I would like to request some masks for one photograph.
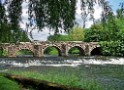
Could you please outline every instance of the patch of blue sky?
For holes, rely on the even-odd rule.
[[[120,8],[120,3],[124,3],[124,0],[108,0],[110,5],[111,5],[111,6],[113,10],[114,11],[115,11]]]

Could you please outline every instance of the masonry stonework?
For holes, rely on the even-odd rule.
[[[74,41],[70,42],[72,41],[64,42],[53,42],[45,41],[39,42],[41,41],[37,42],[39,41],[35,42],[21,42],[17,44],[11,44],[13,43],[9,44],[11,43],[6,44],[4,43],[0,44],[0,48],[2,48],[8,52],[8,57],[16,57],[18,51],[23,50],[21,49],[26,49],[32,51],[35,58],[36,57],[42,57],[44,56],[44,52],[46,49],[46,48],[50,47],[54,47],[58,50],[59,54],[59,56],[68,56],[68,53],[71,48],[76,47],[82,52],[82,56],[84,55],[88,56],[91,55],[92,50],[101,46],[96,42],[90,42],[86,43],[88,42],[82,42]]]

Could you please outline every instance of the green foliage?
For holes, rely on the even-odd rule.
[[[124,65],[80,65],[76,67],[70,67],[66,66],[60,67],[53,67],[49,66],[44,68],[42,67],[36,68],[29,67],[31,68],[26,68],[22,69],[18,68],[11,68],[7,71],[4,72],[9,73],[26,77],[33,78],[41,80],[46,80],[48,81],[57,83],[67,85],[76,87],[88,90],[123,90],[124,86],[123,87],[124,81],[123,83],[124,77]],[[99,56],[101,57],[94,57],[98,60],[102,60],[99,58],[102,58],[104,60],[108,60],[106,61],[113,59],[110,57],[103,57]],[[116,60],[121,59],[116,57],[115,57]],[[109,83],[108,81],[109,78]],[[63,58],[62,60],[64,60]],[[107,82],[106,80],[107,78]]]
[[[56,35],[52,35],[48,37],[48,40],[51,41],[83,41],[84,37],[84,29],[80,27],[76,27],[72,29],[71,29],[69,33],[67,34],[69,35],[59,35],[61,34]]]
[[[20,29],[20,25],[19,25],[21,18],[21,12],[22,8],[21,5],[23,0],[20,0],[16,2],[15,0],[11,0],[10,4],[8,5],[8,9],[4,7],[6,6],[3,5],[6,5],[7,1],[8,0],[3,0],[5,1],[0,1],[0,43],[4,43],[9,42],[9,43],[13,42],[15,43],[19,41],[29,41],[29,38],[28,38],[26,33]],[[6,10],[8,10],[7,13],[8,11],[8,16],[6,14]],[[8,22],[7,18],[8,19],[9,18],[10,21]],[[6,1],[6,3],[4,2]]]
[[[2,56],[7,56],[8,54],[8,52],[4,50]]]
[[[8,18],[13,29],[16,31],[16,30],[18,27],[21,20],[21,18],[23,2],[26,2],[28,5],[28,13],[29,17],[28,19],[29,21],[28,26],[32,27],[36,27],[35,26],[39,28],[39,30],[43,30],[41,29],[47,26],[55,31],[55,34],[58,34],[60,31],[60,29],[66,30],[64,31],[67,32],[73,27],[75,23],[75,19],[76,7],[77,0],[43,0],[29,0],[29,2],[28,2],[25,0],[17,0],[19,1],[11,0],[3,0],[1,1],[0,2],[1,6],[4,8],[5,8],[7,3],[7,9],[3,9],[2,12],[3,15],[5,15],[5,13],[3,14],[3,12],[8,12]],[[94,7],[95,3],[103,7],[104,12],[107,12],[105,15],[112,10],[109,5],[107,1],[105,0],[90,0],[92,1],[86,0],[81,0],[81,6],[82,14],[81,12],[82,17],[87,15],[88,15],[89,13],[93,20]],[[87,7],[89,8],[86,8]]]
[[[33,52],[29,50],[25,49],[20,50],[18,53],[17,51],[17,55],[33,55]]]
[[[96,42],[103,41],[103,36],[102,38],[103,33],[99,30],[95,29],[86,29],[85,31],[84,38],[85,36],[84,41],[87,42]]]
[[[80,50],[78,48],[74,47],[70,49],[68,53],[71,54],[76,54],[80,55]]]
[[[48,40],[51,41],[68,41],[69,39],[70,38],[66,35],[62,35],[58,34],[59,35],[52,35],[48,37]]]
[[[7,56],[8,54],[8,52],[2,49],[0,49],[0,57]]]
[[[122,11],[121,10],[117,10],[117,15],[115,16],[114,17],[113,13],[109,13],[107,16],[106,22],[105,23],[99,22],[94,25],[93,24],[90,28],[85,30],[84,39],[84,41],[89,42],[100,42],[101,48],[102,46],[102,51],[103,55],[118,56],[124,56],[123,52],[124,54],[124,24],[123,26],[124,22],[124,15]]]
[[[3,50],[1,48],[0,50],[0,56],[4,55],[3,54]]]
[[[115,56],[124,56],[124,42],[122,41],[109,41],[111,42],[104,41],[106,42],[100,42],[100,43],[102,50],[103,55],[112,56],[110,55]]]
[[[88,29],[85,30],[85,34],[84,38],[85,37],[84,41],[90,42],[91,41],[99,42],[100,41],[115,41],[119,40],[118,38],[118,34],[124,29],[124,25],[123,27],[124,21],[123,22],[124,17],[124,13],[123,15],[119,9],[117,12],[117,16],[115,16],[112,12],[108,13],[108,15],[106,17],[106,21],[105,23],[101,22],[97,22],[96,24],[91,26],[90,29],[86,30]]]
[[[69,41],[83,41],[84,37],[84,29],[80,27],[75,27],[69,32],[68,36],[69,38]]]
[[[50,55],[58,55],[59,54],[58,50],[54,47],[48,47],[44,52],[45,54]]]
[[[120,46],[120,42],[116,41],[117,42],[113,41],[109,41],[111,42],[104,41],[106,42],[100,42],[100,43],[102,50],[103,55],[112,56],[110,55],[117,56],[119,54],[118,51],[119,53],[118,48],[119,44]]]
[[[0,75],[0,90],[20,90],[20,86],[15,82],[8,79]]]
[[[14,42],[15,43],[20,41],[21,42],[29,41],[29,40],[28,36],[26,32],[18,28],[18,29],[12,30],[11,25],[9,24],[1,23],[0,26],[0,33],[1,31],[0,36],[0,43],[10,43]],[[14,31],[16,30],[16,32]]]
[[[17,36],[18,40],[21,42],[29,42],[30,40],[26,32],[27,31],[21,30],[19,32],[19,36]]]
[[[9,13],[8,17],[9,16],[11,28],[13,29],[16,34],[19,27],[19,21],[21,21],[22,8],[21,3],[22,5],[23,0],[15,1],[16,0],[11,0],[11,1],[8,7],[8,15]]]
[[[93,40],[93,42],[108,41],[114,41],[118,40],[117,36],[118,38],[118,32],[119,32],[116,26],[116,28],[114,27],[112,27],[114,26],[110,24],[112,23],[108,23],[108,25],[104,26],[103,25],[98,23],[99,24],[92,25],[90,29],[86,29],[85,32],[84,37],[84,41],[88,42],[92,42]]]
[[[10,73],[11,73],[24,76],[25,77],[33,78],[41,80],[45,80],[51,82],[60,84],[65,85],[71,86],[72,87],[76,87],[84,89],[93,90],[103,90],[99,83],[96,81],[98,80],[92,79],[83,73],[83,75],[82,73],[80,77],[79,72],[74,72],[74,71],[69,69],[66,67],[65,69],[60,69],[59,67],[57,71],[54,67],[54,69],[50,69],[49,71],[49,69],[46,71],[41,73],[36,71],[22,71],[24,72],[16,71],[10,71]]]

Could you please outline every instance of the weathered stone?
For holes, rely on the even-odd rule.
[[[74,43],[74,41],[66,42],[50,42],[46,41],[44,42],[21,42],[17,44],[0,44],[0,48],[2,48],[6,50],[7,52],[8,50],[8,57],[16,57],[17,52],[20,50],[25,49],[29,50],[33,52],[34,57],[42,57],[44,56],[44,52],[46,48],[51,47],[51,46],[56,48],[58,51],[60,56],[68,56],[68,52],[71,48],[75,47],[79,48],[82,53],[83,51],[82,56],[84,55],[88,55],[88,56],[90,55],[92,50],[101,46],[96,42],[88,42],[90,43],[84,42],[79,42],[75,41]]]

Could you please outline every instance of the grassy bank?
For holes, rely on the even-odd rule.
[[[45,72],[45,70],[40,72],[32,70],[33,71],[17,71],[13,70],[9,71],[9,73],[17,75],[20,75],[25,77],[32,78],[40,80],[45,80],[50,82],[57,83],[63,85],[71,86],[72,87],[76,87],[88,90],[104,90],[100,84],[94,79],[89,77],[84,73],[80,75],[79,72],[74,72],[73,69],[70,69],[70,71],[67,71],[68,69],[59,70],[59,72],[57,69],[53,70],[49,68],[49,71],[48,68]]]
[[[44,80],[50,82],[56,83],[64,85],[67,85],[72,87],[76,87],[88,90],[123,90],[124,86],[124,65],[89,65],[83,64],[81,65],[72,67],[70,66],[55,66],[57,65],[51,66],[34,66],[26,67],[10,66],[6,67],[5,73],[11,73],[9,74],[19,75],[25,77],[32,78],[40,80]],[[2,73],[4,70],[2,68],[1,69]],[[117,59],[119,58],[114,58]],[[53,61],[55,64],[54,60]],[[68,61],[67,63],[69,63]]]
[[[124,86],[124,66],[122,65],[80,65],[82,66],[74,67],[51,67],[47,66],[37,67],[19,68],[11,68],[13,69],[6,71],[12,74],[19,75],[26,77],[32,78],[40,80],[45,80],[50,82],[54,82],[60,84],[67,85],[69,86],[82,88],[88,90],[123,90]]]
[[[22,90],[19,88],[21,88],[17,83],[6,78],[1,75],[0,76],[0,90]]]

